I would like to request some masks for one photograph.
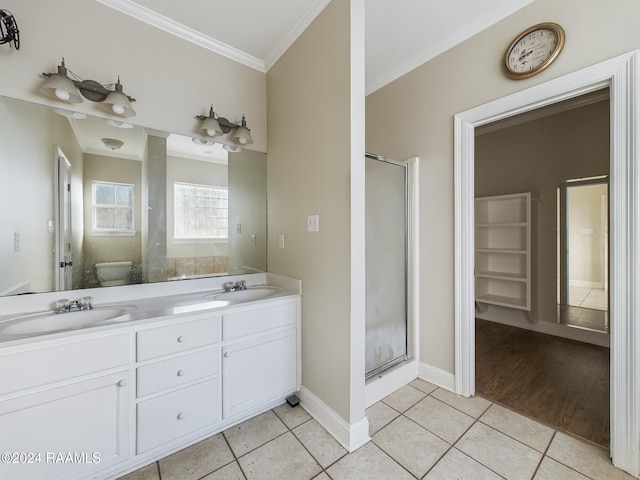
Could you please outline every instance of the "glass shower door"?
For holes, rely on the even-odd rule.
[[[366,208],[365,220],[366,230],[366,357],[365,365],[367,379],[407,359],[408,348],[407,335],[407,209],[408,200],[407,189],[407,166],[367,156],[365,162]]]

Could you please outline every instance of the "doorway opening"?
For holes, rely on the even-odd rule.
[[[457,114],[454,118],[454,249],[455,385],[456,392],[468,397],[475,393],[475,311],[474,262],[474,132],[477,127],[611,86],[610,133],[610,254],[609,269],[611,325],[610,331],[611,353],[610,397],[611,429],[610,455],[615,466],[637,476],[640,471],[640,421],[640,391],[637,387],[640,376],[640,326],[635,320],[640,317],[640,304],[631,293],[640,289],[640,271],[636,268],[640,254],[640,172],[637,167],[640,148],[636,130],[640,120],[640,105],[637,101],[637,93],[640,82],[640,51],[633,51]]]
[[[476,297],[478,308],[476,319],[476,391],[485,397],[558,428],[609,448],[609,352],[606,346],[583,343],[576,330],[558,322],[557,313],[572,314],[573,323],[586,322],[587,308],[568,305],[570,278],[574,302],[578,301],[576,286],[605,287],[602,278],[602,250],[592,259],[590,241],[607,234],[601,223],[601,194],[607,192],[602,182],[609,170],[609,89],[604,89],[514,117],[498,125],[489,124],[475,130],[475,173]],[[543,139],[532,149],[517,149],[531,138]],[[559,258],[556,238],[559,224],[563,248],[564,259]],[[566,304],[557,309],[558,290]],[[482,295],[486,288],[495,295]]]
[[[609,260],[608,177],[605,175],[591,178],[577,178],[561,182],[558,191],[558,267],[557,288],[558,294],[557,307],[558,323],[572,327],[608,334],[609,330],[608,299],[609,294],[608,267]]]

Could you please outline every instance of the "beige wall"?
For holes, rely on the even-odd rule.
[[[57,106],[66,105],[43,96],[39,90],[44,81],[41,72],[55,72],[63,56],[68,68],[83,78],[106,83],[115,83],[119,74],[125,92],[138,100],[132,104],[138,114],[131,121],[136,124],[164,131],[192,136],[198,127],[197,114],[207,114],[212,103],[216,112],[232,121],[239,121],[244,113],[254,141],[253,150],[266,152],[266,93],[265,74],[235,62],[120,13],[95,1],[59,0],[5,0],[1,7],[12,12],[20,28],[21,43],[19,52],[5,44],[0,49],[0,62],[5,73],[0,86],[0,95],[4,95]],[[86,113],[103,116],[98,104],[86,100],[73,108]]]
[[[350,173],[351,123],[350,98],[350,1],[338,0],[329,5],[267,74],[269,145],[267,173],[268,182],[268,265],[271,272],[301,279],[303,286],[302,319],[302,384],[345,419],[350,419],[350,300],[351,293],[350,250]],[[311,214],[320,214],[320,232],[307,233],[307,217]],[[285,249],[278,248],[279,234],[285,235]]]
[[[134,266],[140,266],[142,259],[141,224],[141,201],[142,165],[140,161],[89,154],[85,154],[84,159],[84,270],[83,275],[85,288],[96,287],[98,283],[95,268],[96,263],[116,261],[132,261]],[[134,236],[121,236],[97,235],[92,233],[92,189],[93,181],[98,181],[134,184]]]
[[[531,243],[537,259],[537,274],[533,291],[538,293],[532,298],[533,310],[532,315],[535,320],[556,323],[557,275],[557,189],[562,181],[579,178],[607,175],[609,170],[609,101],[604,101],[475,137],[475,197],[513,193],[531,192],[534,199],[533,206],[537,212],[537,234]]]
[[[449,372],[454,372],[454,306],[453,251],[454,245],[453,118],[455,114],[640,47],[640,30],[636,27],[640,12],[640,3],[634,0],[598,1],[560,0],[538,0],[532,4],[367,97],[367,150],[400,160],[415,156],[420,157],[420,306],[420,361]],[[563,25],[567,36],[565,47],[558,59],[549,69],[529,79],[517,81],[508,79],[501,71],[501,61],[505,49],[517,34],[531,25],[546,21],[553,21]]]
[[[229,154],[228,174],[229,188],[229,274],[252,273],[259,271],[266,271],[267,267],[266,251],[267,245],[267,160],[266,155],[256,152],[243,151]]]
[[[605,269],[606,241],[608,219],[606,209],[602,205],[608,205],[608,189],[606,184],[576,186],[570,189],[569,197],[567,201],[569,213],[568,239],[569,249],[569,285],[574,286],[604,289],[608,273]],[[604,197],[606,203],[602,202]]]
[[[66,118],[42,110],[34,104],[1,101],[0,106],[0,199],[3,206],[0,227],[0,263],[3,272],[0,278],[0,292],[13,289],[23,282],[29,282],[28,291],[50,291],[53,285],[53,267],[54,235],[48,231],[48,222],[55,219],[53,204],[55,195],[54,188],[55,154],[54,139],[72,163],[72,188],[74,215],[82,211],[82,187],[76,183],[82,172],[82,158]],[[82,239],[80,234],[73,237],[74,260],[78,257]],[[19,235],[19,251],[14,251],[14,233]],[[33,131],[46,132],[44,136],[32,136]]]

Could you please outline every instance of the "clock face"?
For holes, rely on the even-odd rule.
[[[564,32],[559,25],[549,23],[537,25],[520,34],[507,50],[505,57],[506,74],[512,78],[526,78],[536,74],[545,69],[558,55],[564,44]]]

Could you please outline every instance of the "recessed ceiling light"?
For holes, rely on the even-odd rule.
[[[108,124],[118,128],[129,129],[133,129],[134,125],[130,123],[117,120],[113,119],[104,119],[104,121]]]
[[[88,116],[86,114],[63,109],[59,108],[53,108],[54,112],[58,114],[69,118],[80,119],[84,119]]]
[[[209,146],[214,144],[215,142],[212,140],[208,140],[197,137],[193,137],[192,140],[195,144],[203,146]]]
[[[226,144],[224,144],[223,147],[227,152],[236,153],[242,151],[242,148],[238,146]]]
[[[112,150],[120,149],[123,145],[125,143],[121,141],[116,139],[110,138],[102,138],[101,140],[106,147]]]

